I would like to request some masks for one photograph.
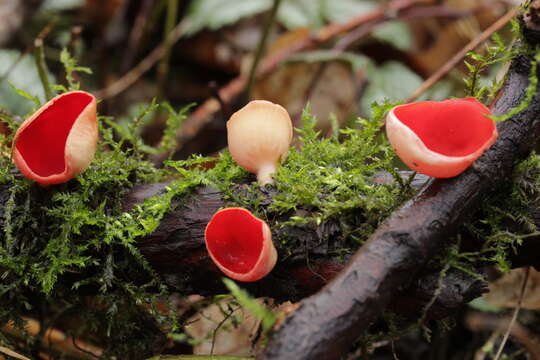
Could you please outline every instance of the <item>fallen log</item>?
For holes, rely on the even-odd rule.
[[[219,208],[227,206],[220,192],[212,188],[204,187],[196,190],[189,202],[172,205],[175,210],[167,214],[156,231],[137,242],[138,248],[151,265],[165,280],[170,287],[185,293],[193,293],[208,296],[227,291],[221,280],[223,275],[210,259],[204,246],[204,229],[210,218]],[[442,290],[425,316],[427,320],[444,318],[450,316],[463,305],[487,291],[486,283],[456,270],[451,270],[442,279],[442,287],[439,283],[440,269],[427,269],[416,276],[411,286],[401,289],[391,302],[390,311],[406,314],[419,314],[431,299],[438,288]],[[273,272],[263,279],[254,283],[245,283],[241,286],[257,297],[271,297],[278,301],[298,301],[317,292],[340,272],[345,267],[346,259],[319,256],[280,260]],[[125,198],[124,207],[128,210],[150,197],[155,196],[165,190],[166,183],[139,185],[134,187]],[[539,266],[540,262],[534,254],[538,248],[538,237],[533,237],[526,240],[516,253],[511,255],[511,263],[515,266]],[[410,186],[419,189],[430,179],[418,173]],[[393,177],[386,173],[381,173],[372,180],[377,183],[393,181]],[[537,210],[529,209],[536,224],[540,225],[540,216],[536,216]],[[316,236],[317,228],[313,228],[307,236]],[[401,177],[410,177],[410,172],[404,172]]]

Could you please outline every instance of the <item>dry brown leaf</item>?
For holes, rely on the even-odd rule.
[[[80,359],[93,359],[102,355],[103,354],[103,350],[97,347],[74,338],[55,328],[47,328],[43,333],[41,330],[40,324],[37,320],[30,318],[23,318],[25,321],[25,333],[13,325],[13,323],[9,323],[0,329],[3,333],[20,338],[26,338],[27,334],[33,336],[41,336],[41,341],[44,346],[48,346],[60,352],[72,355]]]
[[[0,347],[0,353],[2,353],[16,359],[25,360],[30,360],[30,359],[8,348],[1,346]],[[0,355],[0,359],[2,359],[5,357],[1,356]]]
[[[506,9],[501,6],[493,6],[492,0],[473,1],[467,0],[452,0],[445,3],[445,5],[463,10],[469,10],[473,11],[480,7],[482,8],[473,15],[458,19],[450,22],[428,18],[422,21],[413,20],[410,24],[415,34],[418,51],[411,56],[416,69],[425,76],[427,76],[438,70],[449,58],[462,48],[482,31],[498,19]],[[431,39],[435,39],[433,43]]]
[[[185,331],[198,342],[193,349],[195,355],[208,355],[253,356],[257,347],[257,342],[259,339],[259,330],[261,321],[234,303],[233,299],[229,297],[221,300],[217,303],[209,306],[188,320],[188,324]],[[273,299],[266,299],[260,298],[256,299],[257,303],[275,311],[280,312],[282,308],[290,307],[291,303],[287,302],[275,307]]]
[[[306,99],[309,102],[312,114],[317,118],[319,129],[325,134],[330,133],[331,125],[329,118],[330,114],[335,114],[339,123],[343,124],[349,116],[357,112],[357,86],[355,76],[348,65],[338,61],[334,61],[325,64],[321,63],[296,62],[283,65],[267,76],[259,80],[254,88],[252,99],[264,99],[284,106],[290,112],[292,119],[297,119],[306,105]],[[323,71],[313,87],[314,78],[319,71]],[[326,67],[321,70],[321,66]]]
[[[516,307],[524,277],[526,273],[522,267],[518,269],[514,269],[497,280],[489,284],[490,292],[484,296],[484,299],[488,304],[500,307]],[[532,268],[531,267],[529,278],[527,282],[521,308],[532,309],[540,309],[540,273]]]

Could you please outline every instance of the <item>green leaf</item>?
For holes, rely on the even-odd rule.
[[[350,64],[354,72],[355,72],[361,69],[365,69],[371,61],[368,57],[350,52],[338,52],[331,50],[315,50],[298,53],[292,56],[287,60],[290,62],[304,62],[313,63],[335,61],[342,61]]]
[[[475,71],[475,66],[468,62],[469,61],[464,60],[464,63],[467,68],[469,72],[471,72]]]
[[[270,10],[274,0],[193,0],[188,11],[188,25],[186,31],[186,35],[192,35],[204,29],[215,30],[227,25],[233,24],[243,18],[249,17]],[[309,27],[316,28],[321,27],[324,23],[323,10],[323,6],[326,0],[283,0],[278,11],[276,20],[284,26],[290,29],[301,27]]]
[[[471,58],[476,61],[482,61],[484,60],[484,56],[478,53],[474,52],[469,52],[467,55]]]
[[[80,90],[80,84],[73,75],[73,73],[78,72],[82,72],[88,74],[92,74],[92,70],[90,68],[79,66],[77,64],[77,59],[71,56],[67,48],[63,48],[63,49],[60,55],[60,60],[63,65],[65,69],[66,75],[66,79],[69,86],[69,90]]]
[[[206,28],[213,30],[235,23],[240,19],[255,15],[270,9],[272,5],[272,0],[251,0],[247,1],[243,0],[193,0],[188,10],[188,25],[186,31],[186,35],[192,35]]]
[[[405,22],[397,20],[387,22],[380,26],[375,29],[373,33],[373,37],[377,39],[390,44],[396,48],[402,50],[409,50],[412,46],[412,37],[409,26]]]
[[[485,312],[501,312],[505,309],[500,307],[499,307],[489,304],[482,298],[477,298],[468,303],[468,305],[473,309]]]
[[[57,12],[67,10],[72,10],[80,7],[84,4],[84,0],[46,0],[41,7],[40,10],[45,11]]]
[[[249,296],[248,293],[238,287],[236,283],[230,279],[224,278],[223,281],[231,293],[236,299],[240,305],[249,311],[254,316],[262,321],[262,327],[264,333],[268,332],[273,326],[277,319],[276,315],[263,306],[262,306]]]
[[[168,116],[163,134],[158,150],[160,152],[168,152],[170,156],[172,156],[177,146],[177,138],[176,133],[185,119],[186,119],[191,108],[195,106],[195,104],[190,104],[184,107],[177,112],[173,108],[168,102],[165,102],[160,105],[168,112]]]
[[[322,8],[324,0],[286,0],[281,3],[277,16],[277,21],[289,29],[301,27],[319,28],[323,25],[324,21],[322,14]]]
[[[45,97],[39,76],[32,56],[26,55],[22,57],[20,51],[10,50],[0,50],[0,103],[0,107],[4,108],[14,115],[25,116],[35,107],[35,98],[39,99],[39,102],[44,101]],[[53,75],[49,73],[48,76],[52,79]],[[1,78],[7,73],[6,78]],[[15,92],[14,88],[18,89]]]
[[[28,93],[21,89],[19,89],[14,85],[10,83],[9,84],[15,93],[16,93],[23,98],[24,98],[31,101],[38,107],[41,105],[39,98]]]
[[[370,12],[377,7],[377,1],[347,0],[323,0],[322,12],[326,20],[331,23],[345,23],[353,18]]]
[[[371,65],[368,66],[368,74],[370,74],[369,83],[361,100],[361,109],[364,114],[369,114],[372,104],[376,102],[380,103],[386,100],[390,102],[402,101],[413,93],[422,83],[423,79],[403,64],[393,61],[389,61],[378,67]],[[454,89],[452,83],[448,81],[440,81],[431,88],[431,89],[420,96],[417,100],[423,100],[427,99],[436,100],[442,100],[447,98],[452,94]]]
[[[409,96],[421,85],[422,81],[421,77],[404,65],[398,62],[390,61],[370,72],[370,82],[361,100],[361,106],[365,114],[368,114],[372,103],[377,102],[381,102],[385,100],[394,101],[401,100]]]

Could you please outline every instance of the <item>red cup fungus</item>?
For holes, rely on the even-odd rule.
[[[267,275],[275,266],[277,259],[277,253],[272,241],[272,237],[270,229],[266,222],[257,218],[249,211],[243,208],[225,208],[215,213],[208,224],[205,231],[205,241],[208,252],[213,261],[225,275],[233,279],[246,282],[256,281]]]
[[[232,115],[226,124],[229,150],[232,157],[238,165],[248,171],[257,175],[258,184],[264,185],[273,183],[272,174],[276,172],[278,164],[286,158],[293,135],[292,122],[288,113],[282,106],[263,100],[254,100]]]
[[[447,178],[456,176],[465,170],[495,142],[498,135],[497,129],[493,120],[486,116],[491,114],[490,110],[475,98],[465,98],[440,101],[426,101],[396,106],[388,114],[386,118],[386,133],[392,146],[401,160],[412,169],[426,175],[438,178]]]
[[[13,160],[23,175],[43,185],[56,184],[66,182],[86,169],[94,157],[98,136],[98,130],[96,112],[96,99],[91,94],[81,91],[74,91],[59,95],[48,102],[29,118],[21,124],[14,137],[12,155]]]

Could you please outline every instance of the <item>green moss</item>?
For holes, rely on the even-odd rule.
[[[154,304],[160,296],[166,295],[166,289],[135,247],[136,239],[153,231],[167,210],[167,199],[155,199],[129,213],[123,212],[122,198],[134,184],[160,181],[172,175],[171,171],[159,170],[136,153],[132,145],[126,146],[124,139],[115,140],[110,129],[101,127],[102,139],[95,160],[87,171],[69,183],[43,188],[22,177],[5,156],[0,158],[0,191],[5,198],[0,199],[5,206],[0,211],[1,232],[0,239],[0,325],[10,321],[21,324],[21,316],[29,316],[44,320],[67,309],[76,309],[82,325],[75,330],[88,337],[95,332],[105,334],[98,344],[106,348],[108,355],[149,354],[159,332],[148,324],[163,320],[154,311],[155,319],[151,320],[140,305],[144,303]],[[147,340],[133,334],[145,334]],[[88,295],[93,297],[92,304],[88,303]],[[149,333],[151,327],[155,332]]]
[[[508,271],[512,265],[508,257],[514,253],[526,238],[539,235],[538,228],[534,218],[535,211],[540,203],[540,156],[534,153],[529,158],[519,164],[514,171],[513,177],[500,184],[485,201],[479,215],[480,220],[467,224],[462,232],[484,246],[478,251],[467,253],[460,253],[459,257],[470,264],[482,262],[496,263],[501,271]]]
[[[517,52],[507,50],[507,45],[499,34],[495,33],[492,37],[492,41],[493,45],[487,45],[483,48],[483,52],[476,52],[472,51],[468,53],[468,60],[463,61],[469,72],[468,77],[463,80],[466,86],[466,92],[467,96],[475,97],[480,100],[487,102],[494,98],[498,89],[499,89],[503,82],[493,79],[489,87],[480,85],[481,76],[490,66],[507,61],[513,57]]]

